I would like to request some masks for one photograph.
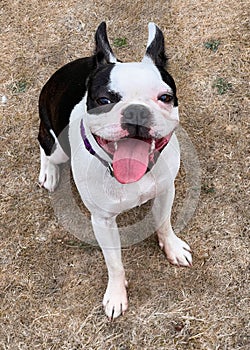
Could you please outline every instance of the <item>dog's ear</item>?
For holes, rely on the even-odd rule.
[[[148,31],[149,33],[147,46],[146,51],[146,53],[143,59],[146,63],[149,59],[157,66],[161,67],[165,67],[167,63],[167,57],[165,53],[164,37],[162,31],[152,22],[151,21],[148,25]]]
[[[102,22],[97,29],[95,36],[95,40],[96,44],[95,52],[97,63],[97,65],[102,64],[113,63],[117,62],[117,60],[110,46],[107,35],[106,28],[106,23]]]

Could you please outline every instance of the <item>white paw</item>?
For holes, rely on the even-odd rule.
[[[39,177],[39,182],[41,186],[45,188],[51,192],[53,192],[56,188],[59,182],[60,175],[59,166],[54,164],[50,162],[48,162],[44,170],[41,170]]]
[[[103,304],[105,311],[105,312],[109,319],[111,321],[116,318],[125,313],[128,308],[128,303],[126,287],[127,286],[127,282],[125,280],[125,283],[109,283],[103,299]]]
[[[162,249],[163,249],[166,255],[169,262],[174,265],[180,266],[191,267],[192,265],[192,259],[191,250],[189,246],[189,245],[179,238],[174,234],[172,235],[171,233],[171,235],[165,238],[164,241],[159,238],[159,244],[161,248]]]

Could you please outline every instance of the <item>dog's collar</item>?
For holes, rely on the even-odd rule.
[[[91,144],[88,139],[86,135],[85,129],[83,124],[83,120],[81,120],[80,129],[82,139],[84,143],[86,149],[89,153],[97,158],[109,171],[112,176],[113,176],[113,169],[112,164],[107,161],[99,156],[92,147]]]

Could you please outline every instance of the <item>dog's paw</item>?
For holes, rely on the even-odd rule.
[[[48,191],[53,192],[56,188],[59,182],[60,175],[59,166],[55,164],[48,162],[47,166],[46,167],[43,171],[40,172],[39,178],[39,182],[40,186],[46,188]]]
[[[103,299],[103,304],[105,311],[105,312],[109,319],[111,321],[120,316],[120,315],[124,315],[124,314],[128,308],[128,303],[126,287],[127,286],[127,282],[125,280],[125,284],[123,283],[119,285],[117,284],[113,284],[109,283]]]
[[[175,235],[170,235],[172,236],[166,237],[163,242],[163,240],[159,239],[159,243],[160,247],[165,253],[169,262],[174,265],[188,267],[192,267],[192,259],[191,250],[188,244],[186,243]]]

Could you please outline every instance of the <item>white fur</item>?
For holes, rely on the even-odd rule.
[[[147,49],[150,46],[154,39],[156,34],[156,26],[153,22],[149,22],[148,27],[148,36]]]
[[[147,99],[156,98],[158,94],[167,92],[171,93],[171,89],[162,79],[159,71],[152,62],[150,63],[141,62],[123,63],[118,62],[112,70],[110,78],[110,89],[114,91],[118,91],[123,96],[123,100],[131,103],[135,100],[136,101],[147,101]]]
[[[109,57],[109,62],[112,63],[116,63],[117,61],[116,57],[112,54],[110,52]]]
[[[152,22],[151,21],[148,25],[148,40],[146,50],[147,50],[149,46],[150,46],[154,39],[156,34],[156,25]],[[146,54],[144,55],[142,62],[144,63],[153,64],[151,57]]]

